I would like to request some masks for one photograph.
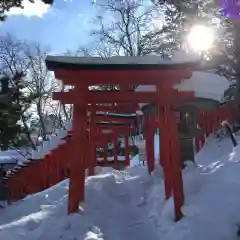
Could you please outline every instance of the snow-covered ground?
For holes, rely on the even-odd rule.
[[[0,209],[0,239],[15,240],[57,240],[61,239],[66,240],[143,240],[147,239],[156,240],[227,240],[238,239],[237,233],[240,225],[240,180],[239,176],[240,170],[240,146],[233,149],[229,139],[225,139],[219,142],[211,137],[196,157],[197,165],[189,164],[183,172],[184,179],[185,203],[183,210],[185,217],[177,223],[174,222],[173,203],[172,199],[164,201],[164,189],[162,181],[162,170],[158,167],[152,176],[148,175],[146,169],[142,166],[136,166],[123,171],[116,171],[109,168],[103,169],[99,175],[86,178],[86,201],[79,206],[79,213],[67,217],[67,203],[68,181],[63,182],[45,191],[28,197],[4,209]]]

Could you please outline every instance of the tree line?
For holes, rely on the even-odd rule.
[[[68,106],[62,106],[59,102],[52,101],[52,93],[60,88],[51,72],[48,72],[45,65],[45,61],[46,53],[42,47],[38,44],[27,42],[28,41],[18,39],[10,35],[0,36],[0,72],[1,80],[9,82],[9,95],[11,99],[11,104],[5,108],[0,109],[0,145],[1,149],[6,149],[10,147],[17,147],[23,145],[31,146],[35,150],[38,138],[46,139],[49,133],[51,133],[56,127],[61,127],[62,123],[68,120],[71,116]]]

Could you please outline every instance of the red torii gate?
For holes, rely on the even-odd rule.
[[[100,123],[98,123],[95,128],[94,131],[91,131],[92,137],[89,144],[90,144],[90,151],[97,149],[96,148],[95,144],[100,143],[102,144],[98,145],[103,148],[104,158],[104,166],[107,166],[108,163],[106,151],[107,149],[107,144],[109,140],[110,137],[112,141],[113,139],[114,153],[114,168],[116,168],[117,170],[118,164],[118,156],[116,151],[115,150],[118,144],[118,137],[121,135],[125,136],[124,137],[125,149],[125,167],[131,166],[130,165],[129,148],[128,141],[129,135],[132,131],[135,132],[136,130],[134,127],[127,125],[118,126],[114,125],[100,125]],[[93,119],[97,120],[95,119],[108,120],[107,116],[104,116],[104,118],[100,118],[103,116],[94,116],[97,117]],[[130,123],[131,121],[132,120],[124,119],[119,119],[124,123]],[[94,174],[94,163],[90,166],[92,167],[91,174]],[[94,154],[93,159],[95,155],[95,159],[96,157],[96,153],[92,153]],[[114,117],[114,121],[116,121]],[[89,169],[90,171],[90,167],[89,165]],[[111,116],[110,119],[111,121]]]
[[[100,103],[110,103],[115,104],[132,103],[136,104],[145,102],[157,104],[159,109],[159,127],[162,131],[161,136],[165,139],[161,141],[161,148],[164,154],[161,154],[165,180],[166,192],[169,191],[168,196],[173,192],[175,207],[175,216],[177,221],[182,217],[181,208],[184,202],[183,187],[179,155],[177,127],[172,114],[172,106],[178,104],[188,98],[194,97],[192,92],[179,92],[172,88],[173,84],[179,83],[185,78],[191,76],[191,71],[185,68],[190,64],[182,64],[172,65],[141,64],[141,66],[134,65],[112,64],[78,64],[58,62],[58,58],[50,57],[46,62],[49,70],[54,70],[56,78],[61,79],[64,85],[73,85],[74,89],[69,92],[59,92],[54,94],[54,99],[62,101],[65,104],[74,104],[73,117],[73,156],[71,159],[71,171],[69,189],[69,196],[68,213],[78,212],[78,208],[79,202],[84,200],[84,159],[87,155],[86,150],[87,149],[85,139],[86,133],[86,129],[91,129],[86,125],[91,125],[91,117],[92,112],[87,112],[88,105],[95,107]],[[89,86],[101,84],[116,84],[120,86],[120,90],[115,92],[92,92],[88,90]],[[133,85],[142,84],[146,85],[153,84],[157,86],[157,92],[137,92],[127,91],[129,84]]]

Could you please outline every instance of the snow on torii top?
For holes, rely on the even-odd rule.
[[[225,78],[221,76],[212,73],[195,71],[194,73],[193,71],[191,78],[187,79],[185,79],[182,83],[178,84],[175,85],[174,88],[179,90],[180,91],[193,91],[195,96],[196,97],[201,98],[212,99],[217,101],[221,101],[225,91],[229,88],[229,81]],[[157,88],[153,85],[141,85],[137,87],[135,91],[140,92],[155,92]]]
[[[102,67],[105,66],[109,69],[109,65],[114,66],[120,69],[128,66],[129,68],[138,66],[139,69],[150,69],[152,68],[161,70],[161,68],[164,69],[168,68],[171,69],[178,68],[180,69],[191,65],[195,66],[199,63],[200,59],[199,55],[193,54],[189,55],[188,58],[184,57],[182,52],[174,53],[172,60],[164,60],[159,56],[154,55],[138,56],[115,56],[105,59],[98,57],[77,57],[56,55],[54,56],[47,56],[46,61],[47,68],[52,71],[57,69],[64,68],[80,68],[78,69],[84,68],[90,65],[95,66],[93,65],[98,65]]]
[[[222,100],[224,93],[229,87],[230,83],[225,77],[217,75],[217,74],[207,72],[193,71],[192,75],[189,79],[185,79],[182,83],[178,84],[175,85],[174,88],[179,90],[180,91],[193,91],[195,96],[195,97],[202,98],[211,99],[215,100],[219,102]],[[189,55],[185,53],[181,52],[177,51],[179,52],[175,52],[171,61],[174,63],[177,62],[181,62],[195,61],[193,60],[197,58],[193,55]],[[157,88],[153,85],[140,85],[134,90],[137,92],[155,92]],[[141,107],[145,105],[146,105],[146,103],[144,104],[140,104]]]

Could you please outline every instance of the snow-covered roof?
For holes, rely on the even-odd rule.
[[[184,80],[181,84],[174,86],[180,91],[194,91],[196,97],[213,99],[217,101],[221,101],[225,91],[229,88],[230,83],[225,77],[217,75],[218,74],[203,72],[193,72],[192,78]]]
[[[10,156],[0,156],[0,164],[16,164],[17,162],[17,160]]]
[[[170,60],[164,60],[159,56],[154,55],[140,56],[114,56],[110,58],[104,59],[100,57],[83,57],[63,56],[47,56],[46,61],[53,61],[65,63],[80,64],[160,64],[179,63],[196,61],[200,60],[198,55],[188,54],[179,51],[174,53],[172,59]]]
[[[72,67],[88,65],[127,65],[131,66],[132,65],[149,66],[153,66],[161,68],[161,65],[164,69],[167,65],[188,64],[192,64],[190,63],[197,64],[200,60],[200,56],[195,54],[188,54],[181,51],[174,52],[171,60],[164,60],[159,56],[154,55],[140,56],[116,56],[105,59],[98,57],[84,57],[62,56],[47,56],[46,61],[47,66],[49,70],[53,70],[57,68]]]
[[[220,76],[216,74],[205,72],[200,72],[197,71],[193,72],[192,77],[188,79],[186,79],[181,83],[174,86],[174,88],[179,90],[180,91],[193,91],[195,95],[195,97],[201,98],[212,99],[217,101],[221,101],[225,91],[229,88],[230,82],[224,77]],[[140,92],[154,92],[157,90],[156,89],[155,85],[139,85],[135,90],[135,91]],[[141,106],[147,105],[145,104],[141,104]]]

